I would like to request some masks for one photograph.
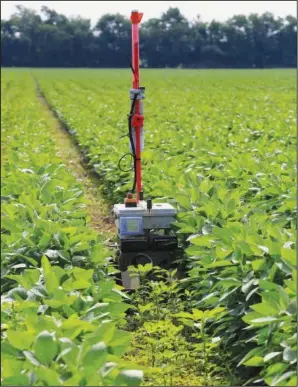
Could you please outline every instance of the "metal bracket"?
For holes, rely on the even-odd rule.
[[[130,98],[132,101],[135,97],[136,94],[136,97],[137,95],[136,100],[141,100],[145,99],[145,88],[142,88],[138,89],[130,89]]]

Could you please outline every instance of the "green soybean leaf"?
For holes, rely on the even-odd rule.
[[[83,364],[85,368],[90,369],[94,372],[100,368],[104,363],[108,355],[107,348],[104,342],[103,341],[98,343],[91,346],[91,347],[85,355],[83,359]]]
[[[281,251],[281,255],[282,259],[286,262],[286,264],[290,265],[292,267],[296,267],[296,252],[294,249],[286,248],[282,248]]]
[[[251,306],[251,308],[262,315],[267,316],[274,316],[279,314],[280,310],[277,306],[272,303],[262,302],[263,303],[256,304]]]
[[[19,357],[21,355],[21,351],[14,347],[10,344],[7,342],[5,341],[1,343],[1,353],[4,355],[11,357]]]
[[[29,349],[35,338],[33,332],[21,331],[18,332],[13,330],[8,330],[7,333],[7,337],[10,344],[14,347],[20,350],[22,350]]]
[[[280,352],[272,352],[270,353],[265,355],[264,358],[264,362],[268,362],[269,361],[275,357],[276,357],[282,353]]]
[[[250,366],[259,367],[263,365],[264,364],[264,360],[263,357],[257,356],[255,356],[251,358],[242,364],[245,364],[243,365]]]
[[[12,376],[5,378],[1,381],[1,385],[4,386],[30,386],[30,380],[28,376],[24,374],[19,374],[21,375]]]
[[[41,262],[44,275],[45,279],[46,288],[47,290],[50,294],[54,292],[59,286],[59,281],[55,274],[55,273],[52,269],[50,264],[49,261],[46,256],[43,256]]]
[[[137,370],[127,370],[125,371],[121,371],[115,381],[115,385],[120,386],[139,386],[143,378],[143,371]]]
[[[34,372],[39,382],[42,382],[49,386],[57,386],[61,385],[60,379],[59,376],[60,376],[58,372],[53,369],[43,367],[41,368],[37,368]]]
[[[191,207],[191,202],[189,197],[185,195],[181,194],[177,194],[175,198],[177,201],[183,208],[188,209]]]
[[[291,348],[288,347],[284,349],[283,356],[283,360],[290,363],[291,364],[293,364],[297,362],[297,350],[295,350]]]
[[[36,338],[34,345],[34,352],[36,356],[36,357],[42,364],[49,365],[51,362],[56,356],[58,354],[59,346],[58,344],[52,335],[47,331],[42,331]]]
[[[210,248],[211,246],[211,240],[209,235],[203,235],[191,239],[191,243],[196,246],[205,246]]]

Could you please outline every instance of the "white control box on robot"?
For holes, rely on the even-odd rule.
[[[175,221],[175,217],[177,213],[176,209],[171,205],[167,203],[154,203],[151,210],[148,211],[146,201],[141,201],[137,207],[125,207],[125,204],[115,204],[113,210],[116,219],[115,222],[120,235],[140,236],[145,234],[145,230],[158,229],[171,229],[171,224]]]

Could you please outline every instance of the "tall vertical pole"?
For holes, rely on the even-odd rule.
[[[139,24],[141,21],[143,14],[135,10],[131,12],[132,34],[132,58],[133,76],[132,87],[136,90],[140,88],[140,82],[139,59]],[[135,128],[136,141],[135,145],[136,149],[136,179],[137,197],[137,201],[141,200],[140,199],[140,193],[142,190],[142,185],[141,162],[141,127],[137,124]],[[143,113],[141,107],[141,101],[137,99],[135,105],[134,114],[139,115]]]

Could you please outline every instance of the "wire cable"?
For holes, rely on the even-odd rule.
[[[135,255],[132,261],[132,262],[134,266],[137,262],[137,258],[140,257],[144,257],[148,259],[151,264],[153,264],[153,259],[148,255],[144,253],[139,253]]]
[[[132,130],[132,119],[137,98],[137,94],[135,94],[131,105],[130,111],[128,115],[128,134],[120,137],[122,138],[128,136],[130,141],[132,153],[130,152],[129,152],[125,154],[119,159],[118,164],[118,168],[123,172],[130,172],[133,168],[134,170],[134,175],[133,186],[130,192],[134,193],[135,192],[137,176],[136,170],[137,168],[137,160],[136,151],[133,139]],[[121,162],[127,155],[131,155],[133,159],[133,164],[130,168],[126,170],[121,167]],[[129,62],[130,68],[135,77],[135,75],[136,75],[132,65],[132,63],[128,55],[127,54],[127,58]]]
[[[128,172],[132,171],[133,167],[132,163],[128,169],[124,169],[121,167],[121,163],[124,158],[129,155],[130,155],[132,159],[133,157],[132,153],[129,152],[125,154],[119,159],[118,163],[118,167],[120,171],[124,172]]]
[[[137,166],[137,159],[136,152],[133,139],[132,130],[132,125],[131,123],[134,110],[136,101],[137,99],[137,94],[135,94],[133,100],[128,118],[128,122],[129,136],[132,150],[132,154],[134,161],[134,177],[133,186],[131,190],[132,194],[133,193],[135,192],[137,176],[136,172]]]

